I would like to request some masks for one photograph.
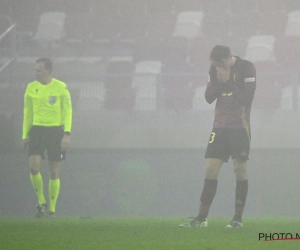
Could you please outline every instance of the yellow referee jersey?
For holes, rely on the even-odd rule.
[[[49,127],[52,126],[59,126],[64,125],[64,132],[71,132],[72,122],[72,110],[71,97],[67,87],[65,83],[56,79],[52,78],[52,81],[48,84],[44,85],[37,81],[32,82],[28,84],[24,96],[24,110],[23,129],[23,133],[22,138],[27,139],[30,130],[33,125]]]

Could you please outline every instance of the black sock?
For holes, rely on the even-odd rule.
[[[206,177],[204,184],[203,190],[201,195],[200,202],[201,202],[200,209],[198,217],[205,218],[207,217],[210,207],[211,204],[215,196],[217,188],[218,180],[216,179],[207,179]]]
[[[248,180],[246,179],[247,180],[238,181],[237,180],[236,185],[235,204],[235,211],[234,220],[240,221],[241,223],[242,219],[242,215],[244,210],[245,203],[247,198],[248,188]]]

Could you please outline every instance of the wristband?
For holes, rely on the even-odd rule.
[[[69,132],[64,132],[64,134],[70,136],[72,134]]]

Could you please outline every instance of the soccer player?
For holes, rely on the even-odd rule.
[[[216,45],[212,50],[210,56],[211,65],[209,72],[209,77],[205,94],[206,101],[210,104],[216,100],[215,113],[215,117],[205,156],[206,160],[206,168],[204,186],[201,194],[199,212],[198,216],[188,223],[182,224],[179,226],[188,227],[208,227],[207,217],[217,189],[218,177],[222,164],[228,161],[231,155],[236,179],[235,204],[235,213],[231,221],[225,228],[238,228],[242,227],[242,216],[247,196],[248,189],[247,166],[247,162],[250,149],[250,115],[251,107],[256,87],[256,70],[252,62],[244,60],[237,56],[232,56],[230,48],[222,45]]]
[[[23,124],[22,145],[24,149],[28,147],[29,168],[30,172],[30,179],[38,199],[36,218],[41,218],[45,216],[55,218],[56,203],[59,195],[60,187],[59,170],[61,160],[65,160],[66,151],[69,147],[72,122],[72,107],[70,94],[65,83],[56,79],[51,77],[52,67],[52,63],[50,59],[46,58],[41,58],[36,61],[36,80],[28,84],[24,96],[24,115]],[[44,195],[43,180],[40,171],[41,161],[44,157],[44,152],[47,152],[50,179],[49,182],[49,208],[47,205]]]

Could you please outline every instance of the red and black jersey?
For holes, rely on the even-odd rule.
[[[211,103],[217,100],[215,110],[215,118],[213,126],[215,128],[243,128],[250,129],[250,115],[252,103],[256,87],[256,70],[254,65],[249,61],[236,57],[236,61],[230,70],[230,79],[224,83],[218,81],[217,76],[217,71],[215,66],[211,65],[209,73],[209,78],[205,94],[206,102]]]

